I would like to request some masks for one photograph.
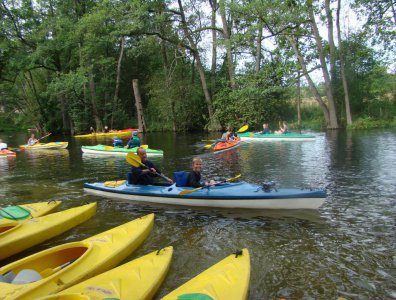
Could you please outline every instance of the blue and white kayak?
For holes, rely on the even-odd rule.
[[[175,184],[169,185],[147,185],[149,186],[128,184],[125,180],[102,183],[84,183],[84,190],[90,194],[106,197],[149,203],[189,206],[231,208],[264,209],[318,209],[324,202],[326,198],[326,191],[317,190],[290,188],[279,188],[263,189],[262,186],[241,181],[237,183],[227,183],[221,184],[208,188],[204,188],[185,195],[179,195],[183,190],[193,189],[188,187],[179,187]]]

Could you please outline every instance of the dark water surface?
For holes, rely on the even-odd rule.
[[[251,257],[250,299],[335,299],[342,297],[349,299],[396,299],[396,131],[361,131],[317,133],[316,141],[246,143],[237,149],[217,154],[204,152],[202,139],[218,138],[213,134],[175,135],[171,133],[154,133],[146,135],[143,141],[152,148],[164,150],[164,158],[151,159],[169,177],[176,170],[189,170],[192,157],[200,153],[204,160],[203,178],[210,179],[229,178],[241,173],[243,180],[260,184],[268,180],[276,181],[278,187],[310,187],[327,189],[328,195],[325,204],[317,211],[252,211],[217,209],[198,209],[138,204],[86,195],[82,188],[84,182],[124,179],[129,167],[123,158],[83,156],[79,146],[101,143],[111,144],[111,140],[70,139],[68,150],[19,151],[16,158],[0,158],[0,205],[28,203],[54,199],[63,200],[63,209],[94,201],[98,201],[98,212],[94,218],[66,233],[0,263],[2,265],[29,254],[61,243],[79,240],[152,212],[157,215],[154,230],[143,244],[127,261],[168,245],[174,246],[174,255],[170,272],[155,299],[159,298],[238,249],[248,247]],[[0,137],[12,147],[22,144],[29,138],[26,133],[8,135],[0,132]],[[60,141],[68,138],[51,136],[45,141]]]

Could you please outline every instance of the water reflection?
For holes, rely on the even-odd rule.
[[[272,179],[281,187],[305,187],[326,188],[328,196],[322,208],[317,211],[263,211],[193,208],[140,204],[86,195],[82,189],[83,183],[124,178],[130,167],[122,157],[89,157],[81,154],[82,144],[95,144],[100,141],[69,140],[69,149],[61,152],[32,153],[18,152],[15,160],[0,160],[0,205],[30,202],[61,198],[63,209],[82,204],[87,201],[99,201],[97,216],[61,236],[26,251],[21,256],[68,241],[78,240],[151,212],[156,213],[156,223],[153,231],[144,243],[128,260],[168,245],[174,246],[175,251],[171,269],[156,298],[157,299],[236,250],[245,247],[250,249],[252,267],[249,299],[336,299],[341,296],[350,299],[395,299],[394,260],[395,253],[396,211],[396,132],[390,131],[351,132],[334,131],[324,134],[317,134],[315,141],[301,142],[273,142],[247,143],[236,149],[216,154],[204,151],[202,139],[216,139],[217,135],[156,133],[144,135],[145,143],[152,148],[164,150],[164,158],[149,158],[169,177],[176,170],[191,170],[191,159],[197,155],[204,156],[203,177],[207,179],[228,178],[242,173],[242,180],[259,184]],[[25,142],[26,133],[13,137],[16,144]]]

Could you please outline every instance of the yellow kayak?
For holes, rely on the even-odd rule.
[[[0,224],[0,260],[20,252],[33,246],[41,243],[70,229],[82,223],[92,217],[96,212],[96,203],[92,203],[78,207],[77,207],[40,217],[17,222],[18,221],[11,221],[4,224]]]
[[[139,129],[129,128],[131,129],[126,129],[117,131],[113,131],[105,133],[103,132],[94,133],[77,135],[73,136],[76,138],[83,138],[102,137],[115,137],[113,136],[122,137],[127,137],[131,136],[133,131],[137,131]]]
[[[19,221],[31,218],[39,217],[53,212],[58,209],[62,202],[60,201],[50,201],[46,202],[42,202],[4,207],[4,208],[0,209],[0,225],[11,220],[15,221]]]
[[[101,274],[71,287],[59,293],[52,295],[36,299],[37,300],[59,300],[63,299],[74,300],[81,299],[100,300],[104,299],[137,300],[151,299],[154,295],[163,281],[169,269],[173,251],[173,247],[170,246],[154,252],[124,264],[116,268]]]
[[[154,222],[154,214],[150,214],[78,242],[74,242],[68,243],[51,248],[29,256],[0,268],[0,299],[20,299],[30,300],[39,297],[59,292],[80,282],[104,272],[114,267],[134,251],[145,239],[152,230]]]
[[[43,149],[63,149],[67,148],[68,144],[68,142],[51,142],[49,143],[38,143],[31,146],[27,145],[20,145],[19,147],[22,149],[28,150]]]
[[[250,276],[250,258],[248,250],[245,247],[240,255],[232,254],[187,282],[167,295],[162,298],[162,300],[187,300],[191,299],[210,300],[236,300],[247,299]]]

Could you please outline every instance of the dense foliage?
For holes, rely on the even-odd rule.
[[[239,127],[246,123],[258,129],[264,121],[275,124],[284,119],[299,126],[310,126],[323,128],[360,127],[351,120],[382,120],[377,123],[392,127],[396,113],[395,73],[389,70],[395,67],[395,13],[393,1],[356,0],[349,9],[356,12],[365,26],[352,32],[342,32],[332,26],[337,22],[342,22],[347,14],[344,3],[329,1],[271,1],[179,0],[175,1],[103,0],[94,1],[48,0],[0,0],[0,130],[8,129],[10,125],[36,127],[43,131],[73,133],[86,131],[92,125],[99,131],[106,125],[112,128],[137,127],[137,119],[132,80],[138,79],[144,114],[148,130],[215,130],[230,126]],[[307,108],[301,98],[316,101],[316,107]],[[381,14],[368,8],[381,5]],[[316,28],[325,28],[326,34],[322,37]],[[296,113],[301,104],[301,114]],[[338,32],[339,40],[334,40]]]

